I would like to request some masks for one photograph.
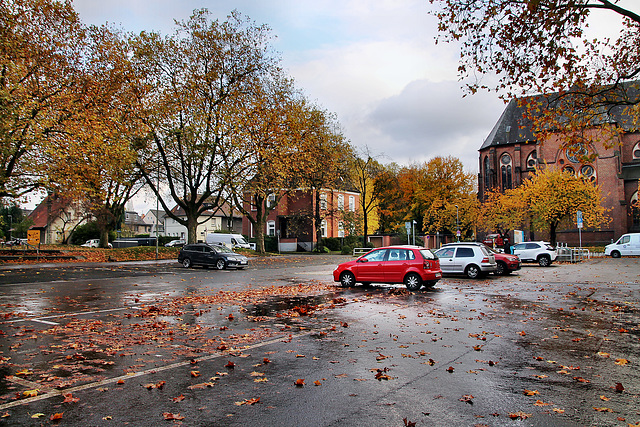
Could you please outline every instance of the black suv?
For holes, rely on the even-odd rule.
[[[196,265],[201,265],[205,267],[211,266],[215,266],[216,269],[221,270],[230,267],[241,269],[248,265],[248,258],[242,255],[235,253],[223,247],[214,247],[207,244],[200,243],[185,245],[180,251],[178,257],[178,261],[186,268]]]

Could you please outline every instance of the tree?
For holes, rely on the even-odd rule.
[[[86,106],[67,120],[56,135],[52,136],[43,157],[46,161],[41,164],[41,176],[47,177],[46,186],[53,194],[62,194],[76,201],[83,201],[95,218],[100,229],[101,247],[107,247],[109,233],[117,228],[123,220],[126,202],[142,188],[141,172],[136,166],[137,152],[145,147],[140,144],[142,140],[135,114],[138,107],[130,83],[134,76],[128,60],[129,49],[122,35],[105,26],[88,28],[86,34],[86,48],[82,54],[82,85],[75,97]]]
[[[85,30],[69,1],[39,0],[11,0],[0,2],[0,197],[16,198],[29,192],[42,185],[41,177],[34,167],[43,163],[42,152],[70,118],[89,106],[78,98],[78,94],[83,88],[81,65]]]
[[[480,207],[478,222],[481,229],[492,232],[498,231],[500,234],[504,234],[511,230],[522,228],[529,217],[529,209],[524,192],[524,187],[520,186],[514,189],[506,189],[503,194],[498,189],[486,192],[486,198]]]
[[[382,165],[374,158],[370,154],[368,147],[361,151],[361,152],[351,159],[350,170],[350,180],[353,186],[360,194],[360,207],[362,215],[363,227],[363,240],[365,244],[368,239],[370,221],[377,219],[376,214],[378,207],[380,186],[376,187],[374,183],[383,170]]]
[[[144,84],[138,88],[140,101],[144,106],[140,118],[146,130],[150,149],[147,157],[153,160],[146,164],[138,162],[147,184],[155,194],[167,214],[179,223],[187,227],[189,244],[196,241],[196,228],[203,212],[220,207],[227,195],[225,191],[229,182],[227,171],[243,167],[243,148],[235,145],[243,142],[242,138],[234,138],[234,118],[241,105],[242,100],[259,79],[274,64],[268,49],[269,30],[264,26],[251,25],[235,11],[225,22],[210,21],[208,10],[196,10],[188,21],[178,23],[175,35],[163,38],[158,33],[141,33],[133,42],[135,53],[133,60],[140,75],[144,76]],[[171,200],[186,213],[186,219],[176,215],[168,204]]]
[[[582,211],[585,227],[597,227],[607,221],[604,209],[601,204],[602,198],[599,187],[585,180],[570,173],[557,169],[537,170],[535,175],[525,180],[523,184],[523,193],[531,215],[532,227],[548,229],[551,244],[556,245],[556,231],[561,221],[576,217],[577,211]]]
[[[478,206],[477,202],[476,179],[473,173],[465,172],[462,162],[457,158],[449,156],[446,157],[437,157],[426,163],[426,172],[423,179],[418,183],[419,189],[416,194],[416,203],[422,206],[424,210],[422,231],[433,233],[439,231],[447,231],[453,234],[459,227],[463,236],[471,237],[474,231],[473,227],[476,219]]]
[[[480,89],[490,89],[501,93],[508,98],[527,96],[521,102],[527,104],[535,131],[542,134],[562,127],[567,145],[587,142],[582,130],[610,122],[610,116],[625,116],[626,126],[637,127],[640,117],[640,100],[638,83],[627,83],[640,77],[640,61],[638,55],[640,44],[640,14],[611,0],[429,0],[440,6],[434,13],[439,19],[440,40],[461,43],[461,60],[459,71],[462,79],[472,78],[467,85],[468,92],[473,93]],[[607,35],[595,40],[587,30],[589,19],[597,14],[618,15],[621,26],[609,26]],[[591,135],[612,144],[616,143],[619,128],[603,126],[603,135]],[[483,77],[488,74],[497,75],[496,82],[488,85]],[[538,93],[546,96],[529,96]]]
[[[322,235],[321,189],[342,187],[346,184],[344,178],[348,176],[348,160],[352,154],[352,148],[345,140],[342,134],[338,130],[336,116],[315,105],[307,105],[300,117],[306,127],[301,133],[301,140],[295,157],[296,175],[301,177],[301,187],[310,189],[314,196],[313,211],[312,215],[317,244],[316,249],[323,250]]]
[[[227,166],[230,179],[228,190],[235,206],[250,222],[256,234],[256,248],[259,253],[265,253],[264,237],[267,218],[283,197],[299,184],[296,173],[297,168],[296,164],[305,153],[299,151],[298,143],[302,131],[307,128],[303,119],[306,101],[295,89],[291,80],[283,76],[278,72],[253,87],[242,108],[238,110],[237,119],[238,138],[242,139],[242,144],[238,144],[238,156],[229,156],[234,159],[238,157],[242,158],[242,167]]]

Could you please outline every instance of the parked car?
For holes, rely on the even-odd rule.
[[[521,269],[521,263],[520,258],[516,255],[510,254],[506,254],[502,252],[497,251],[489,247],[486,248],[494,255],[496,262],[496,268],[495,275],[507,275],[514,271]]]
[[[441,267],[443,274],[463,274],[470,278],[479,278],[489,273],[494,273],[497,268],[495,257],[485,245],[481,245],[474,242],[470,243],[462,243],[447,244],[434,253],[439,258]]]
[[[418,291],[422,286],[433,287],[441,279],[442,275],[439,261],[431,251],[425,248],[416,246],[389,246],[372,250],[353,261],[346,262],[337,266],[333,273],[334,281],[339,282],[345,287],[352,286],[359,282],[365,285],[372,283],[388,283],[392,284],[403,283],[410,291]]]
[[[206,237],[206,243],[212,245],[221,245],[226,246],[230,248],[237,249],[237,248],[250,249],[250,244],[245,240],[243,236],[239,234],[221,233],[209,233]]]
[[[483,243],[475,242],[462,242],[460,243],[451,243],[443,245],[443,247],[448,246],[464,244],[474,244],[482,246],[486,248],[489,252],[493,254],[496,262],[496,266],[495,275],[507,275],[514,271],[521,269],[521,263],[519,257],[515,255],[509,254],[504,253],[487,246]]]
[[[177,239],[169,242],[164,245],[166,247],[181,247],[185,245],[186,243],[186,241],[182,239]]]
[[[200,265],[205,267],[212,266],[219,270],[222,270],[230,267],[242,269],[248,266],[248,259],[246,256],[232,252],[231,250],[220,247],[216,247],[203,243],[197,244],[190,244],[183,246],[178,255],[178,260],[186,269],[195,265]]]
[[[19,238],[14,238],[5,242],[4,243],[5,246],[11,246],[9,247],[16,246],[24,245],[27,243],[27,239]]]
[[[610,256],[614,258],[619,258],[624,255],[640,255],[640,233],[630,233],[622,235],[615,243],[608,244],[605,248],[605,255]]]
[[[557,252],[555,248],[551,246],[549,242],[539,241],[535,242],[525,242],[516,244],[513,248],[513,253],[519,257],[522,262],[537,262],[540,266],[545,267],[549,266],[557,257]]]
[[[100,239],[89,239],[91,240],[87,240],[84,244],[81,244],[82,247],[96,248],[100,247]],[[107,247],[110,248],[112,248],[112,244],[111,243],[107,243]]]

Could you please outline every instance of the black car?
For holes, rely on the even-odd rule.
[[[221,270],[230,267],[241,269],[248,265],[248,258],[244,256],[233,252],[225,248],[219,247],[215,247],[202,243],[197,244],[189,244],[184,246],[181,250],[178,256],[178,261],[186,268],[196,265],[201,265],[206,267],[214,265],[216,269]]]

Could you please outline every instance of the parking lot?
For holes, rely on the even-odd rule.
[[[403,286],[335,287],[330,272],[344,257],[273,258],[256,262],[246,271],[215,271],[183,268],[174,263],[84,267],[80,269],[58,268],[1,271],[2,294],[0,412],[0,423],[7,425],[157,425],[161,423],[191,425],[363,425],[506,425],[627,426],[640,422],[639,298],[640,266],[638,258],[596,259],[577,264],[526,265],[514,275],[476,280],[446,277],[434,289],[410,293]]]

